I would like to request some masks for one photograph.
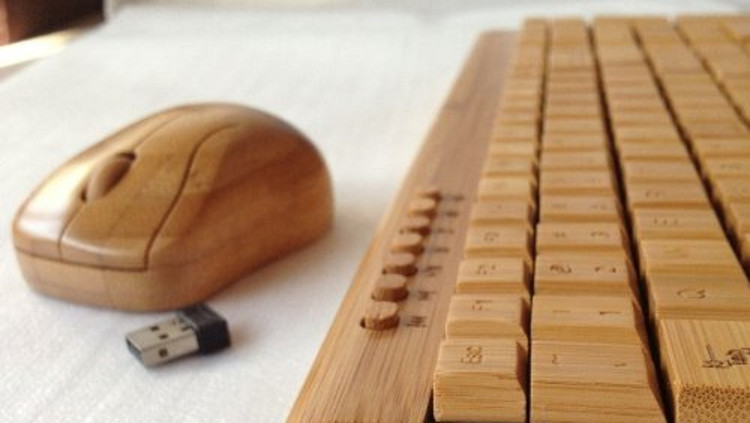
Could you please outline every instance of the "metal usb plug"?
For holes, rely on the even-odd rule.
[[[131,352],[146,366],[155,366],[194,353],[206,354],[220,350],[230,345],[230,339],[226,320],[207,306],[200,304],[179,311],[175,317],[126,334],[127,345]]]

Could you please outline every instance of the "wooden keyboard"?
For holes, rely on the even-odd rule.
[[[580,19],[527,20],[518,33],[484,33],[478,41],[362,263],[289,416],[289,422],[376,422],[475,421],[548,423],[579,422],[749,422],[750,413],[750,223],[750,16],[688,16],[671,23],[660,17],[600,17],[589,26]]]

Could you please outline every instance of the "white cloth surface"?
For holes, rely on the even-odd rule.
[[[0,282],[0,422],[91,422],[114,421],[149,422],[279,422],[285,419],[383,213],[395,193],[479,31],[487,29],[516,28],[524,15],[591,15],[597,13],[733,12],[748,8],[747,2],[713,1],[422,1],[416,2],[318,2],[313,6],[214,7],[180,4],[174,1],[120,3],[108,22],[72,44],[64,53],[38,62],[0,82]],[[45,175],[78,151],[133,120],[172,105],[205,101],[226,101],[252,105],[272,112],[294,123],[317,143],[328,163],[335,183],[336,217],[334,229],[319,243],[253,273],[207,301],[229,320],[233,347],[216,355],[188,359],[155,369],[144,369],[124,346],[124,333],[171,315],[167,313],[134,314],[74,305],[39,295],[26,286],[15,262],[9,226],[19,204]]]

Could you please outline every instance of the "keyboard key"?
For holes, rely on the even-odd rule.
[[[411,276],[417,273],[418,270],[416,264],[417,259],[415,255],[408,253],[391,253],[383,259],[383,274],[397,274],[405,276]]]
[[[512,339],[448,339],[441,342],[434,374],[434,416],[436,421],[499,421],[511,423],[522,423],[526,421],[526,395],[524,387],[526,378],[526,350]]]
[[[607,255],[622,256],[628,252],[628,245],[621,226],[617,223],[558,223],[542,222],[537,225],[536,252],[540,254],[563,253],[567,254],[575,252],[584,253],[595,256]]]
[[[408,208],[408,212],[409,216],[424,216],[430,218],[435,218],[437,211],[437,201],[433,199],[421,197],[415,199],[410,202]]]
[[[543,195],[568,195],[599,196],[616,195],[610,171],[548,171],[540,174],[540,193]]]
[[[748,182],[747,178],[740,178],[732,177],[730,178],[719,177],[711,179],[711,182],[713,190],[713,196],[717,199],[720,204],[741,203],[750,203],[750,185]]]
[[[634,234],[637,240],[663,239],[724,239],[725,235],[713,210],[709,209],[696,210],[666,209],[652,209],[641,208],[633,210],[631,215]]]
[[[395,328],[398,324],[399,320],[398,310],[398,306],[395,302],[387,301],[372,301],[366,310],[362,322],[362,326],[368,329],[377,331]]]
[[[638,160],[639,161],[681,161],[686,162],[690,160],[688,153],[684,145],[681,142],[677,141],[673,143],[647,144],[639,143],[621,143],[617,145],[619,156],[622,161]]]
[[[509,257],[522,258],[529,261],[530,241],[531,237],[528,228],[524,225],[492,225],[490,226],[478,226],[470,227],[467,233],[464,249],[464,253],[466,258],[491,257]]]
[[[615,139],[615,144],[634,142],[645,143],[669,143],[681,140],[676,129],[670,126],[659,126],[658,128],[652,127],[614,127]]]
[[[518,177],[484,177],[479,182],[478,195],[479,201],[493,201],[520,200],[530,204],[534,202],[535,196],[535,185],[533,179]]]
[[[625,257],[593,257],[573,253],[569,254],[556,254],[552,255],[540,254],[536,257],[534,280],[534,289],[535,295],[587,295],[620,296],[637,298],[637,287],[634,272],[630,263]]]
[[[537,125],[532,123],[533,124],[499,124],[493,129],[492,140],[493,143],[519,142],[524,143],[534,143],[538,138],[538,129]],[[529,101],[536,101],[532,99]]]
[[[401,232],[412,232],[417,233],[424,236],[431,232],[431,219],[425,216],[418,216],[410,216],[404,219],[401,225]]]
[[[506,201],[481,201],[474,204],[471,210],[470,221],[472,225],[520,224],[530,225],[532,217],[533,208],[528,202],[517,200],[510,200]]]
[[[709,138],[697,137],[691,140],[691,144],[695,150],[697,156],[703,163],[706,159],[713,158],[738,158],[736,157],[750,158],[750,138],[745,137],[729,138]]]
[[[533,341],[548,341],[628,344],[647,345],[639,309],[634,306],[634,297],[583,296],[567,295],[568,296],[540,295],[534,296],[532,315],[531,332]]]
[[[535,163],[537,159],[538,144],[537,140],[532,142],[512,142],[494,143],[489,146],[489,157],[505,159],[519,159],[528,161],[531,163]]]
[[[400,301],[406,298],[409,292],[407,288],[407,284],[408,280],[405,276],[397,274],[385,274],[377,278],[372,293],[372,299],[379,301]]]
[[[541,197],[540,214],[540,221],[545,222],[603,222],[618,223],[622,221],[619,203],[615,196],[589,196],[583,197],[579,196],[545,195]]]
[[[390,247],[391,251],[396,252],[405,252],[418,255],[424,251],[424,238],[419,234],[412,232],[407,232],[396,235],[392,241]]]
[[[672,274],[676,275],[687,274],[712,275],[718,277],[724,275],[731,276],[741,272],[737,259],[729,244],[726,240],[641,240],[639,244],[639,254],[642,274],[646,276],[657,274]]]
[[[655,319],[671,318],[721,320],[750,320],[750,288],[743,273],[739,270],[735,275],[718,278],[713,276],[703,277],[692,275],[652,275],[647,278],[650,308]]]
[[[525,344],[527,338],[528,314],[524,301],[520,296],[510,295],[455,294],[451,299],[446,324],[446,338],[479,338],[488,337],[492,338],[499,337],[511,338]]]
[[[678,182],[656,182],[642,183],[628,183],[625,187],[627,193],[628,207],[631,211],[640,208],[661,208],[684,209],[709,209],[710,205],[702,184],[696,182],[692,183]]]
[[[741,235],[739,242],[741,250],[741,257],[742,261],[747,273],[750,273],[750,233],[745,233]]]
[[[608,151],[604,150],[599,151],[579,152],[569,153],[571,152],[546,152],[542,154],[540,166],[541,172],[545,172],[549,170],[611,170],[611,164]]]
[[[465,259],[460,262],[457,276],[456,293],[463,294],[514,294],[528,296],[529,277],[527,268],[523,259],[505,258],[479,258],[475,259]]]
[[[530,423],[601,423],[666,422],[662,409],[658,385],[650,359],[641,345],[580,343],[533,341],[531,353],[531,392]]]
[[[700,178],[691,161],[675,162],[677,161],[645,161],[623,160],[621,168],[626,185],[631,183],[652,182],[660,183],[663,182],[687,182],[700,184]]]
[[[672,399],[676,422],[742,422],[750,419],[750,360],[750,321],[722,321],[662,319],[659,323],[659,337],[662,363],[668,377],[668,384]]]
[[[522,158],[514,158],[494,157],[490,156],[485,161],[482,173],[484,176],[499,177],[519,177],[527,179],[535,179],[534,165],[532,161]]]
[[[542,147],[542,151],[559,151],[564,152],[587,151],[595,151],[607,148],[607,142],[606,138],[603,134],[597,135],[587,135],[583,136],[579,135],[559,134],[554,135],[546,134],[543,136]]]

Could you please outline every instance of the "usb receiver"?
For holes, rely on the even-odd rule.
[[[151,366],[158,365],[188,355],[195,353],[205,354],[217,351],[229,346],[230,339],[226,320],[207,306],[200,304],[180,310],[175,318],[169,319],[127,334],[126,341],[129,349],[144,365]]]

